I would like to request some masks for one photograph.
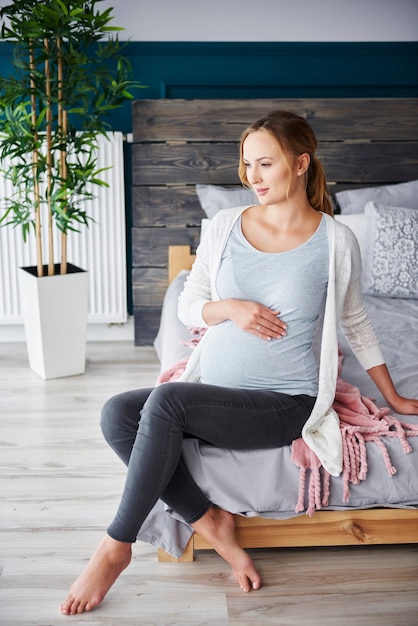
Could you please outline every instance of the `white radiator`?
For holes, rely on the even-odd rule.
[[[112,133],[109,140],[102,138],[99,143],[98,160],[98,167],[110,167],[99,176],[109,184],[109,188],[93,186],[92,191],[95,197],[88,205],[87,213],[94,219],[87,228],[80,226],[81,233],[70,232],[68,238],[68,261],[89,271],[89,309],[88,322],[99,323],[122,323],[127,321],[126,248],[123,149],[123,133]],[[0,228],[0,324],[23,323],[20,305],[17,278],[17,268],[21,266],[36,265],[35,241],[31,240],[24,243],[20,226],[16,228],[7,226]],[[9,182],[4,180],[0,174],[0,211],[3,206],[1,200],[10,194]],[[47,252],[46,231],[44,227],[44,251]],[[57,234],[54,250],[58,251],[59,239]],[[55,261],[59,263],[59,254]]]

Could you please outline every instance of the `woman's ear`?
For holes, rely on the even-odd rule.
[[[297,157],[297,175],[300,176],[304,174],[305,174],[309,167],[310,163],[310,155],[307,153],[303,153]]]

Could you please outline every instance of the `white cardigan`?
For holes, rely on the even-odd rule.
[[[303,429],[302,436],[307,444],[319,458],[323,466],[331,475],[338,476],[342,470],[342,443],[338,417],[332,406],[335,394],[338,371],[338,351],[337,330],[339,323],[350,346],[361,365],[366,370],[385,362],[361,297],[361,258],[357,239],[349,228],[325,214],[329,244],[329,276],[320,346],[319,385],[317,399],[310,416]],[[202,316],[203,305],[220,299],[216,289],[216,279],[223,251],[233,225],[247,206],[219,211],[212,219],[198,248],[195,262],[179,298],[179,317],[184,324],[199,327],[208,327]],[[200,378],[200,353],[209,332],[210,327],[191,355],[185,371],[180,380],[198,382]]]

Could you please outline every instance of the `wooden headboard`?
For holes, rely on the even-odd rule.
[[[396,98],[392,99],[333,99],[177,100],[139,100],[133,103],[133,194],[132,271],[136,345],[151,345],[157,332],[163,299],[168,283],[168,245],[185,244],[195,248],[199,240],[200,220],[204,215],[194,189],[197,183],[227,186],[240,184],[237,173],[239,135],[250,123],[270,110],[280,108],[293,111],[307,118],[315,131],[319,141],[318,153],[324,165],[331,193],[344,189],[402,182],[418,178],[418,99]]]

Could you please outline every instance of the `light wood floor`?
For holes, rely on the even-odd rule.
[[[245,594],[238,589],[225,563],[213,551],[199,553],[194,563],[157,563],[156,549],[145,544],[135,544],[133,564],[122,575],[99,608],[78,618],[59,615],[58,606],[98,542],[113,515],[124,480],[124,468],[102,439],[98,424],[101,406],[110,395],[133,387],[152,385],[159,370],[153,349],[135,347],[129,343],[89,343],[86,375],[44,382],[28,369],[24,344],[0,344],[0,573],[0,624],[4,626],[21,625],[54,626],[64,624],[174,626],[297,625],[302,626],[416,626],[418,622],[418,546],[251,550],[263,578],[262,590]]]

